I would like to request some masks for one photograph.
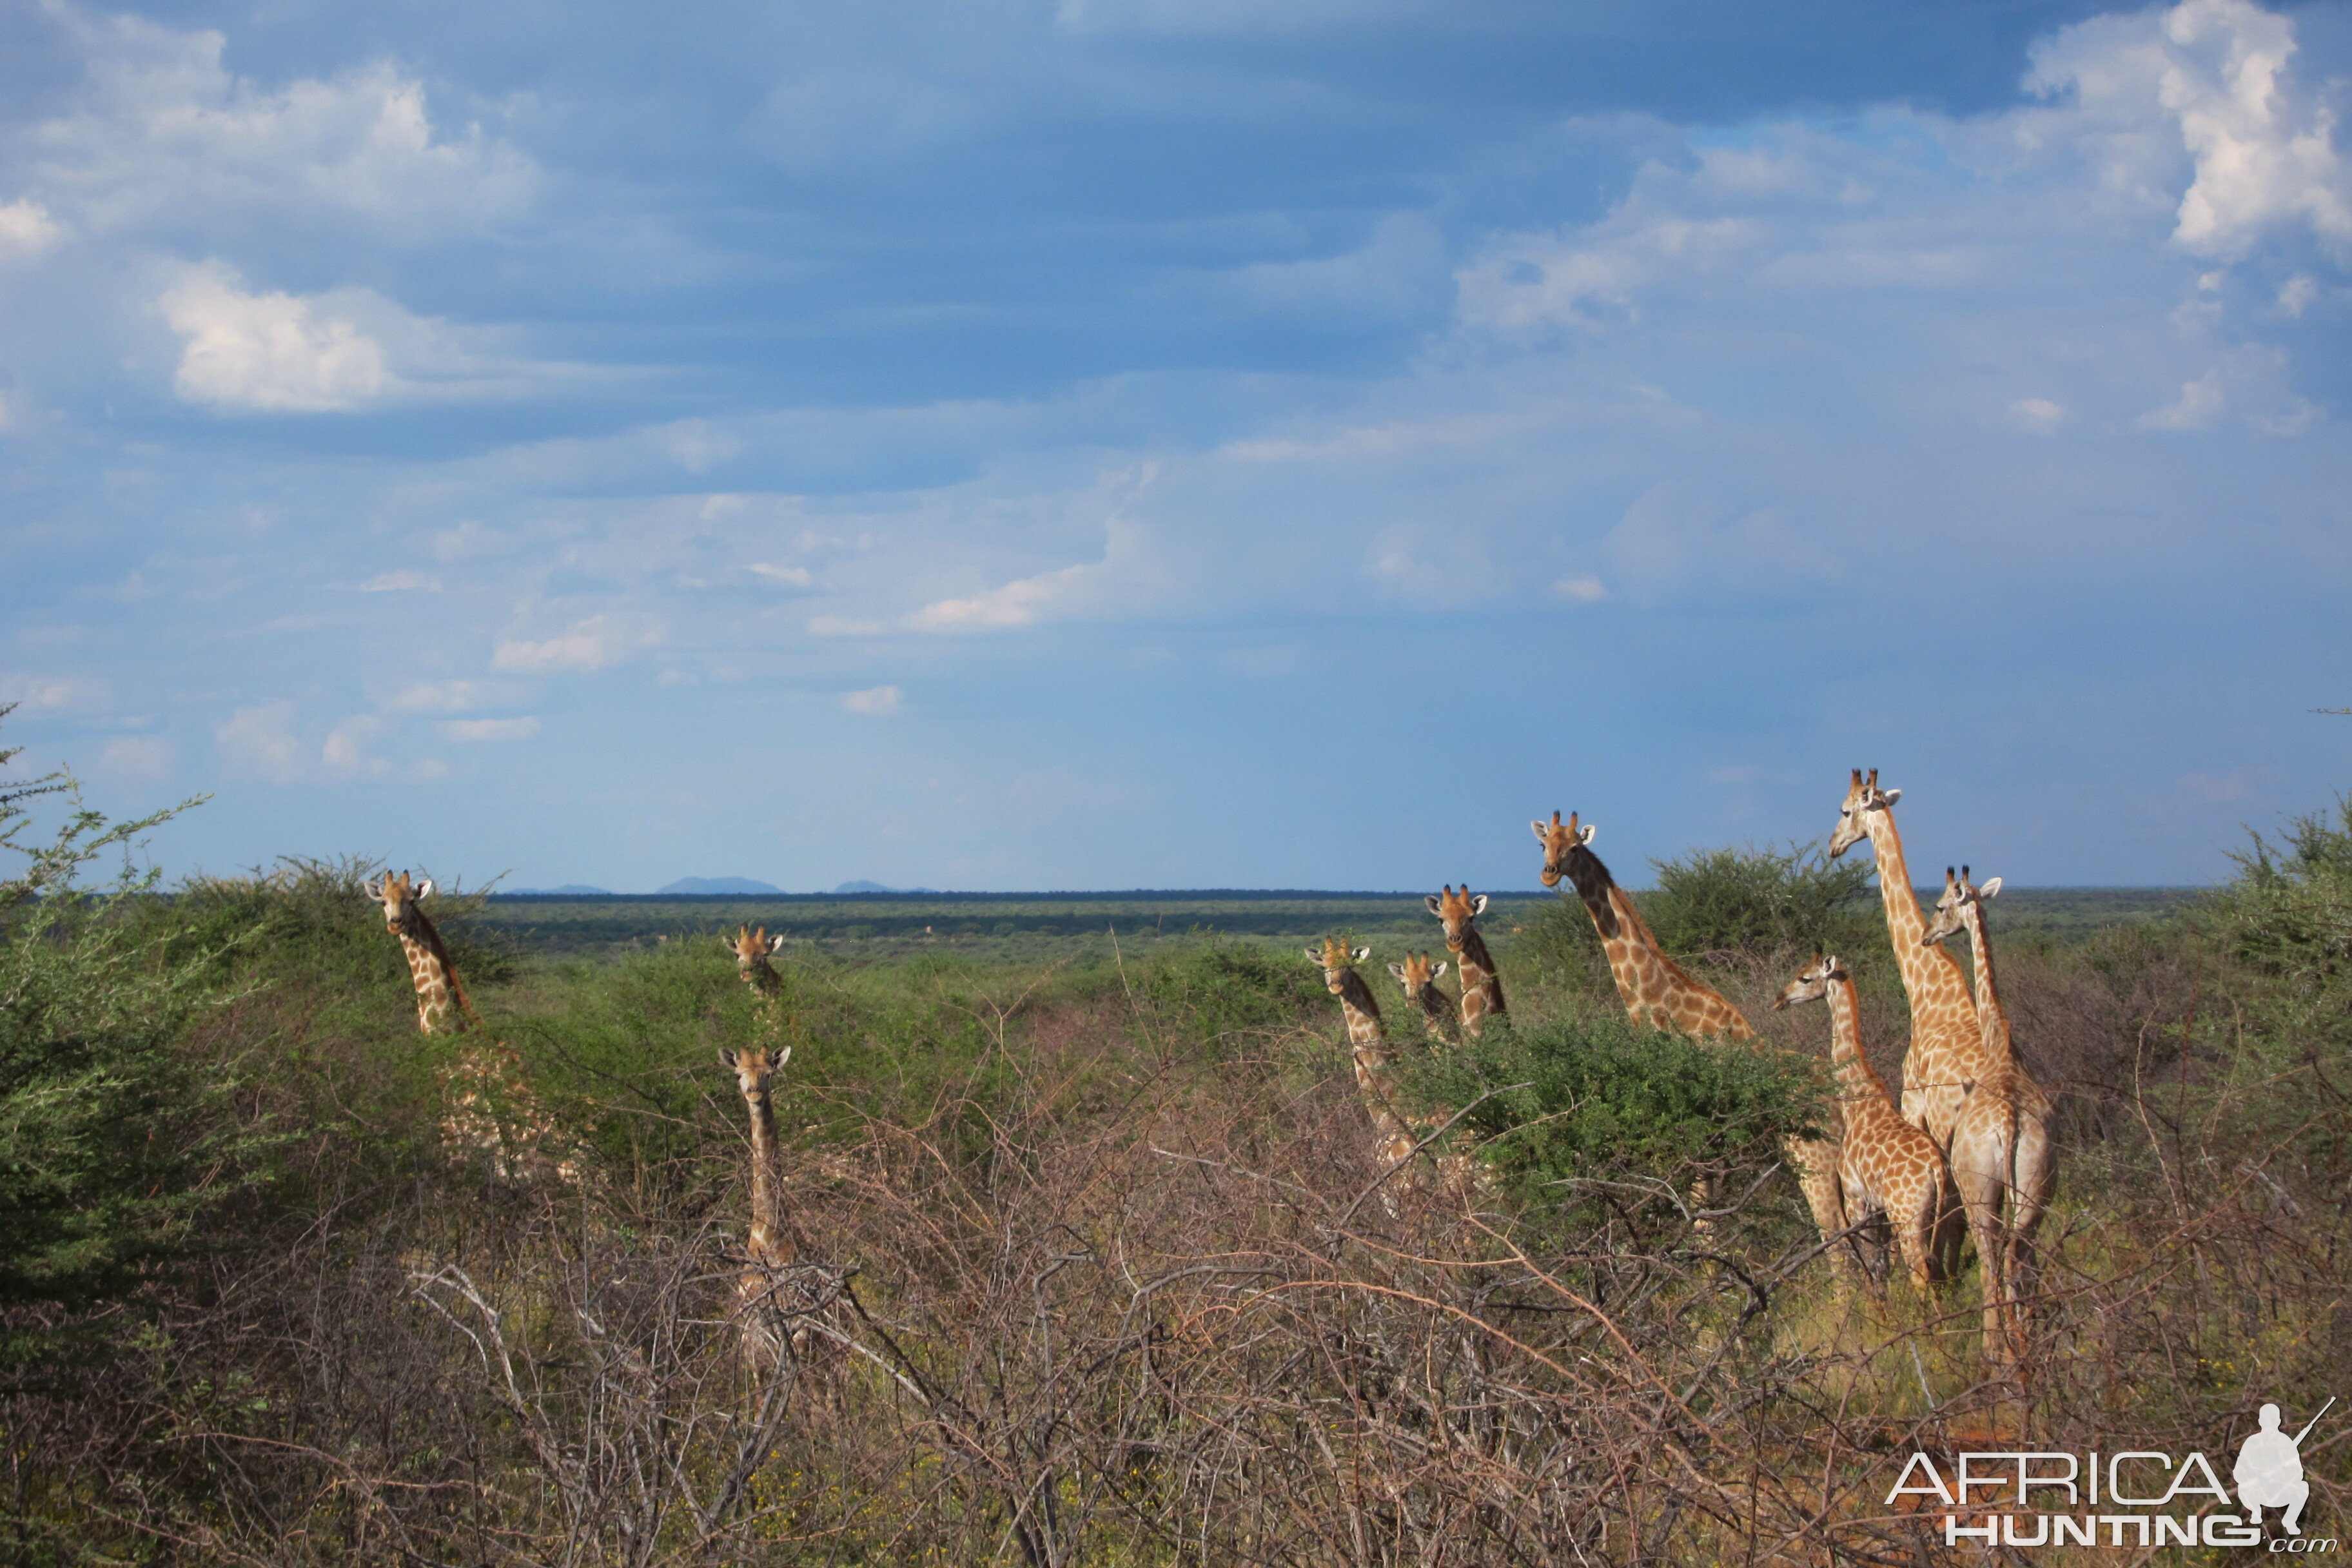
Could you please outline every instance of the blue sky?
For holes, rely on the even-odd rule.
[[[1696,845],[1824,837],[1853,764],[1902,786],[1912,856],[2032,883],[2184,883],[2221,875],[2232,843],[2352,784],[2352,698],[2345,610],[2352,580],[2351,5],[1946,4],[1421,4],[1409,0],[904,0],[861,6],[189,4],[131,10],[0,0],[0,697],[24,763],[68,764],[111,812],[213,794],[153,845],[169,873],[352,852],[457,879],[647,889],[685,874],[966,888],[1532,886],[1531,816],[1578,808],[1622,873]]]

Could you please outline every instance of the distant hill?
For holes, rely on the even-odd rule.
[[[519,888],[499,889],[502,893],[516,896],[585,896],[612,897],[610,890],[598,887],[582,884],[565,884],[553,888]]]
[[[781,894],[782,889],[763,881],[741,878],[683,878],[656,890],[658,894],[679,895],[761,894]]]
[[[936,891],[927,888],[899,889],[887,886],[873,881],[861,879],[845,882],[832,890],[836,895],[868,893],[897,893],[929,894]]]

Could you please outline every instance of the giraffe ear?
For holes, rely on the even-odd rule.
[[[2002,879],[1997,876],[1980,884],[1978,889],[1978,895],[1980,900],[1989,900],[1997,897],[2002,886]]]
[[[1884,791],[1884,796],[1885,805],[1890,807],[1896,804],[1899,800],[1903,792],[1898,788]]]
[[[1372,951],[1369,945],[1355,947],[1352,955],[1354,961],[1360,963],[1370,958]]]
[[[415,897],[420,900],[431,896],[435,889],[435,884],[429,878],[415,889]]]
[[[1441,900],[1437,895],[1430,895],[1425,898],[1426,906],[1433,915],[1442,915],[1442,909]]]
[[[1391,962],[1386,965],[1389,972],[1401,984],[1406,981],[1406,973],[1402,963]]]
[[[718,1050],[718,1057],[723,1066],[732,1071],[738,1068],[738,1053],[730,1047],[721,1047]]]
[[[1317,963],[1321,963],[1323,959],[1323,952],[1316,946],[1308,946],[1303,950],[1305,955]]]
[[[1451,961],[1439,961],[1432,968],[1431,974],[1433,979],[1441,978],[1447,971]]]
[[[1597,827],[1590,824],[1581,825],[1577,840],[1581,844],[1588,845],[1592,842],[1597,833]]]
[[[1481,916],[1485,913],[1488,904],[1488,895],[1476,895],[1472,901],[1472,910],[1474,918]]]
[[[793,1053],[793,1047],[788,1045],[772,1059],[771,1071],[780,1071],[788,1063]]]
[[[736,952],[734,942],[721,934],[718,938],[723,949],[732,955]]]
[[[372,882],[363,880],[362,889],[365,897],[371,900],[381,901],[383,895],[383,885],[381,881]]]
[[[1539,820],[1531,822],[1530,826],[1538,841],[1549,845],[1550,830],[1547,824]]]
[[[766,951],[771,954],[780,952],[786,939],[781,932],[770,938]]]

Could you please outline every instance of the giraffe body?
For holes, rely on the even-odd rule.
[[[1785,988],[1773,1005],[1778,1008],[1827,997],[1832,1023],[1832,1057],[1842,1131],[1834,1153],[1842,1229],[1883,1215],[1890,1226],[1914,1286],[1921,1289],[1942,1279],[1947,1232],[1958,1217],[1949,1202],[1942,1153],[1924,1131],[1903,1117],[1863,1052],[1858,1004],[1853,982],[1835,958],[1817,956],[1814,964]]]
[[[1434,1041],[1450,1042],[1458,1025],[1454,1002],[1437,983],[1450,965],[1443,959],[1433,964],[1425,952],[1408,952],[1403,962],[1388,964],[1389,971],[1401,985],[1409,1003],[1421,1012],[1428,1036]]]
[[[1485,911],[1489,900],[1486,895],[1470,896],[1466,884],[1458,895],[1448,884],[1442,896],[1428,896],[1425,901],[1431,912],[1440,918],[1447,947],[1452,953],[1462,988],[1460,1005],[1462,1028],[1465,1034],[1476,1037],[1489,1019],[1502,1017],[1507,1011],[1501,984],[1492,954],[1473,921]]]
[[[1965,868],[1956,874],[1948,868],[1946,890],[1922,942],[1935,944],[1966,928],[1970,938],[1975,969],[1975,1002],[1987,1069],[1969,1092],[1956,1121],[1948,1156],[1979,1255],[1984,1290],[1983,1340],[1986,1361],[1998,1368],[2021,1367],[2033,1257],[2032,1238],[2055,1185],[2055,1150],[2049,1134],[2052,1103],[2015,1056],[1999,989],[1981,904],[2000,891],[2000,878],[1974,887]]]

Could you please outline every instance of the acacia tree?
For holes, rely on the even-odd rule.
[[[0,1358],[19,1364],[58,1350],[89,1308],[128,1296],[158,1264],[194,1246],[196,1216],[228,1186],[251,1140],[227,1112],[231,1076],[199,1067],[182,1046],[189,1020],[222,998],[205,974],[211,954],[166,956],[170,931],[123,918],[155,880],[127,868],[102,892],[79,886],[90,866],[197,801],[118,824],[83,805],[69,773],[0,781],[0,847],[23,858],[23,869],[0,880]],[[36,837],[27,803],[45,796],[71,801],[67,817],[48,837]],[[0,749],[0,768],[20,752]]]

